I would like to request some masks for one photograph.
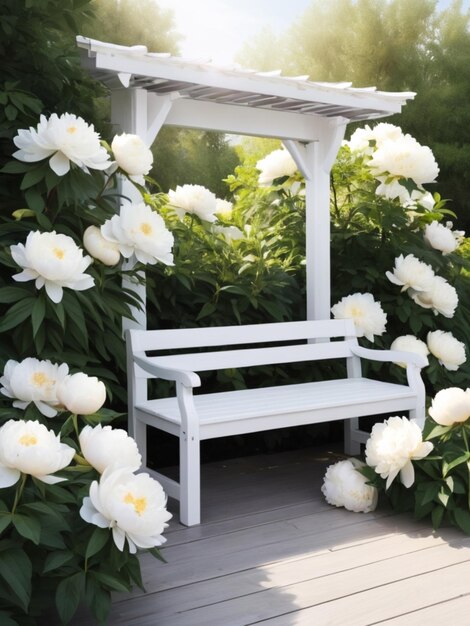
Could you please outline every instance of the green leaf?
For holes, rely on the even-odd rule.
[[[107,542],[110,536],[109,530],[100,528],[96,528],[91,536],[87,546],[85,555],[85,559],[89,559],[90,557],[94,555],[102,549]]]
[[[45,168],[42,166],[29,171],[28,171],[23,178],[20,188],[22,190],[28,189],[44,178],[45,174]]]
[[[117,578],[109,574],[102,572],[92,571],[94,572],[90,572],[90,575],[93,575],[99,582],[113,590],[125,592],[129,592],[130,588],[129,584],[126,584]]]
[[[46,557],[43,569],[43,573],[49,572],[59,568],[74,558],[74,554],[67,550],[51,552]]]
[[[436,506],[433,510],[431,516],[433,528],[435,530],[439,527],[442,521],[445,510],[444,508],[440,506]]]
[[[28,172],[31,168],[31,164],[17,161],[9,161],[0,171],[0,173],[9,174],[16,174]]]
[[[84,589],[85,576],[83,572],[77,572],[71,576],[62,580],[57,587],[55,598],[56,608],[63,623],[68,623],[75,613],[79,605]]]
[[[33,189],[28,189],[25,193],[25,199],[27,204],[30,209],[38,213],[40,213],[45,207],[44,200],[41,195],[37,190]]]
[[[24,551],[18,548],[13,548],[1,551],[0,566],[0,576],[8,587],[13,591],[24,611],[27,612],[28,607],[31,595],[31,586],[32,566],[28,557]]]
[[[25,538],[30,540],[37,545],[39,544],[41,533],[41,526],[40,522],[37,518],[30,516],[20,514],[16,514],[12,516],[12,522],[18,533]]]
[[[453,511],[453,515],[457,524],[466,534],[470,535],[470,512],[459,508],[457,508]]]
[[[20,300],[30,295],[29,291],[21,287],[9,286],[0,288],[0,303],[9,304]]]
[[[11,518],[12,518],[10,513],[3,513],[1,514],[0,515],[0,533],[1,533],[8,527],[11,522]]]
[[[445,460],[443,463],[443,477],[445,477],[451,470],[459,465],[467,462],[470,458],[470,452],[466,452],[466,453],[460,456],[449,463],[448,464]]]
[[[436,425],[427,436],[426,439],[427,440],[446,434],[450,431],[452,427],[450,426],[446,426]]]
[[[111,593],[107,590],[103,589],[97,580],[90,576],[88,576],[86,586],[86,601],[96,619],[101,623],[105,622],[111,608]]]
[[[27,297],[12,306],[3,317],[3,319],[0,325],[0,332],[4,332],[13,328],[20,324],[31,315],[32,309],[37,299],[33,297]]]
[[[216,305],[210,302],[208,302],[203,305],[196,319],[199,320],[210,315],[215,312],[216,308],[217,308]]]
[[[33,337],[36,337],[39,329],[40,328],[45,316],[46,308],[45,300],[43,294],[39,294],[36,300],[32,309],[31,318],[33,333]]]

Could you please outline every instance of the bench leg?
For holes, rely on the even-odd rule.
[[[194,437],[188,437],[185,433],[181,433],[180,438],[180,522],[187,526],[196,525],[200,523],[200,441]]]
[[[147,428],[146,424],[142,422],[137,419],[133,419],[133,438],[135,439],[137,446],[142,458],[142,467],[145,468],[147,467],[147,441],[146,434]]]
[[[361,446],[360,442],[355,437],[355,431],[359,430],[359,418],[353,418],[345,420],[344,425],[344,448],[345,454],[352,455],[352,456],[359,455],[361,451]]]
[[[409,419],[418,425],[421,429],[422,430],[424,426],[425,420],[425,412],[424,408],[421,410],[410,410],[409,413]]]

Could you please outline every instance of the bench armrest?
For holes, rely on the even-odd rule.
[[[376,361],[400,363],[412,364],[421,369],[429,364],[427,358],[422,355],[416,353],[393,350],[377,350],[361,347],[363,346],[351,346],[351,352],[356,356],[367,359]]]
[[[164,380],[173,381],[180,383],[187,387],[193,388],[201,386],[201,379],[195,372],[160,366],[158,363],[156,363],[154,358],[150,357],[134,355],[133,359],[135,363],[145,371],[155,376]]]

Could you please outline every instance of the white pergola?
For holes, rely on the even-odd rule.
[[[77,42],[82,54],[82,63],[92,75],[110,88],[112,108],[111,121],[123,132],[138,134],[150,147],[164,124],[236,134],[280,138],[293,157],[306,182],[306,231],[307,319],[330,319],[330,214],[329,210],[330,172],[340,146],[348,122],[368,121],[399,113],[403,105],[416,94],[409,92],[394,93],[377,91],[375,87],[353,88],[350,83],[326,83],[309,81],[307,76],[285,77],[279,71],[263,72],[237,67],[222,67],[205,60],[187,59],[165,53],[149,53],[145,46],[121,46],[78,36]],[[137,192],[130,183],[124,183],[123,195],[133,198]],[[146,327],[146,315],[143,311],[138,320],[139,326]]]

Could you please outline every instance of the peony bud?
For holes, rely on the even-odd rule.
[[[57,389],[57,396],[60,403],[69,411],[76,414],[87,415],[92,414],[99,410],[106,400],[106,389],[103,383],[95,377],[90,377],[83,373],[78,373],[68,376],[61,382]]]

